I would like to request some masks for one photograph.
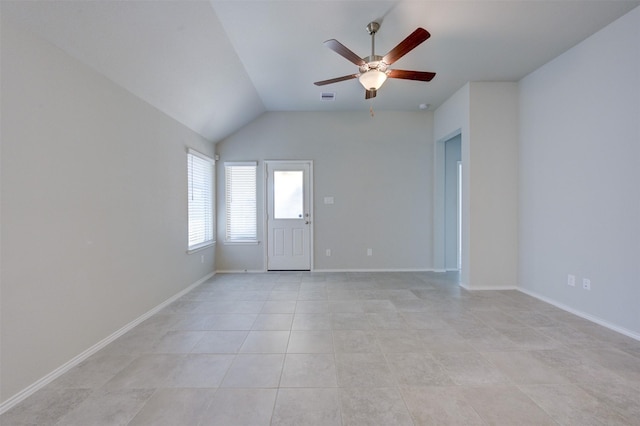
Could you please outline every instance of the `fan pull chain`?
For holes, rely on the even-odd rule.
[[[375,113],[372,106],[370,106],[370,113],[371,117],[374,117]]]

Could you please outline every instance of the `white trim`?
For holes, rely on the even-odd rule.
[[[187,175],[188,191],[191,197],[188,197],[187,204],[187,254],[192,254],[202,249],[210,247],[216,243],[217,228],[216,227],[217,220],[216,203],[216,188],[217,184],[216,177],[216,161],[212,158],[191,148],[187,147]],[[194,184],[193,180],[194,172],[193,158],[195,157],[211,165],[211,175],[209,181],[211,199],[211,225],[212,231],[211,238],[207,239],[206,224],[204,228],[204,237],[206,240],[195,244],[191,244],[191,203],[193,199],[193,191]]]
[[[4,413],[53,381],[65,373],[105,347],[109,344],[161,310],[215,275],[213,271],[192,284],[124,326],[104,339],[92,346],[59,367],[57,368],[0,404],[0,415]]]
[[[225,167],[230,166],[253,166],[257,167],[258,163],[258,161],[225,161],[224,164]]]
[[[432,259],[435,266],[444,266],[445,262],[446,252],[445,247],[446,243],[445,232],[445,216],[444,212],[445,200],[445,145],[447,141],[462,134],[462,127],[454,130],[448,134],[436,140],[433,146],[433,180],[432,184],[433,192],[433,206],[436,206],[433,217],[434,231],[432,241],[433,255]],[[445,268],[436,268],[444,270]]]
[[[335,273],[354,272],[439,272],[432,269],[397,268],[399,269],[316,269],[309,271],[304,270],[302,271],[277,271],[255,270],[216,270],[216,273],[275,273],[273,274],[282,273],[294,272],[305,273],[330,273],[337,272]]]
[[[318,273],[327,272],[440,272],[433,269],[409,268],[387,268],[385,269],[315,269],[310,272],[320,272]]]
[[[225,204],[225,233],[224,244],[243,244],[254,245],[259,243],[258,232],[258,161],[228,161],[224,163],[224,174],[225,180],[224,184],[225,192],[224,196]],[[255,233],[253,238],[230,238],[231,222],[233,221],[231,211],[230,197],[233,198],[231,194],[238,183],[243,190],[252,189],[255,197],[255,204],[252,209],[243,209],[243,213],[251,214],[255,216],[255,224],[249,226],[255,225]],[[251,169],[254,180],[248,180],[249,170],[244,170],[239,176],[235,176],[239,181],[233,179],[235,168],[240,168]],[[248,229],[244,229],[244,233],[247,233]],[[253,188],[248,187],[253,184]],[[247,205],[242,207],[248,207]]]
[[[190,147],[187,147],[187,153],[198,157],[215,165],[215,159]]]
[[[315,227],[314,223],[315,219],[314,215],[315,211],[314,206],[314,179],[313,160],[264,160],[263,173],[263,213],[263,240],[268,242],[268,178],[269,174],[268,169],[269,164],[290,164],[309,163],[309,213],[311,216],[309,231],[309,241],[310,271],[314,271],[315,248],[314,244],[314,231]],[[263,272],[268,272],[268,244],[264,244],[263,253]]]
[[[438,139],[436,142],[440,143],[441,142],[445,142],[457,136],[462,134],[462,127],[460,127],[458,128]]]
[[[640,341],[640,334],[631,330],[618,326],[600,318],[599,317],[576,310],[568,306],[526,289],[522,288],[517,288],[517,290],[523,293],[547,303],[548,303],[558,308],[587,320],[634,339]]]
[[[260,241],[258,240],[250,240],[246,241],[225,241],[224,240],[223,245],[256,245],[260,244]]]
[[[193,246],[186,251],[187,254],[192,254],[209,248],[216,245],[216,241],[215,240],[207,242],[198,244]]]
[[[491,291],[512,290],[517,290],[519,289],[515,286],[481,286],[477,287],[473,286],[469,286],[463,282],[459,283],[460,287],[461,287],[468,291]]]

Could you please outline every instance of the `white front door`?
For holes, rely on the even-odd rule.
[[[267,173],[267,266],[267,270],[310,270],[312,254],[311,233],[311,181],[312,165],[310,161],[266,161]]]

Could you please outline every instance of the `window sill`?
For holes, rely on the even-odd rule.
[[[224,245],[256,245],[260,244],[260,241],[256,240],[252,241],[226,241],[225,240]]]
[[[203,243],[202,245],[196,246],[187,250],[187,254],[192,254],[209,248],[216,245],[216,241],[212,241],[212,242]]]

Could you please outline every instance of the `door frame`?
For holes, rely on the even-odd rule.
[[[459,136],[463,139],[462,129],[458,129],[437,140],[434,146],[433,165],[434,170],[433,189],[433,205],[436,206],[433,213],[433,264],[434,272],[447,272],[446,253],[445,212],[445,174],[446,158],[445,153],[446,143],[452,139]],[[464,245],[467,239],[465,232],[465,212],[462,210],[462,231],[456,237],[457,242],[462,240],[462,245],[457,249],[462,251],[460,255],[462,262],[462,267],[458,270],[462,277],[467,253]],[[463,152],[464,154],[464,142],[461,141],[460,149],[463,178],[466,173]],[[465,186],[464,178],[462,180],[462,209],[466,208],[464,205],[464,194],[467,190]]]
[[[264,160],[263,171],[263,204],[262,209],[264,238],[265,244],[263,244],[263,268],[264,272],[268,272],[268,249],[270,241],[268,239],[268,179],[269,175],[268,170],[269,165],[288,164],[294,164],[305,163],[309,165],[309,192],[308,196],[310,220],[309,229],[309,243],[310,271],[314,271],[314,224],[315,220],[314,199],[313,190],[314,192],[313,164],[313,160]]]
[[[463,199],[462,195],[463,189],[463,165],[461,160],[457,162],[456,170],[457,178],[457,192],[456,196],[457,200],[456,210],[457,246],[457,261],[456,263],[458,272],[462,270],[462,231],[463,203]]]

